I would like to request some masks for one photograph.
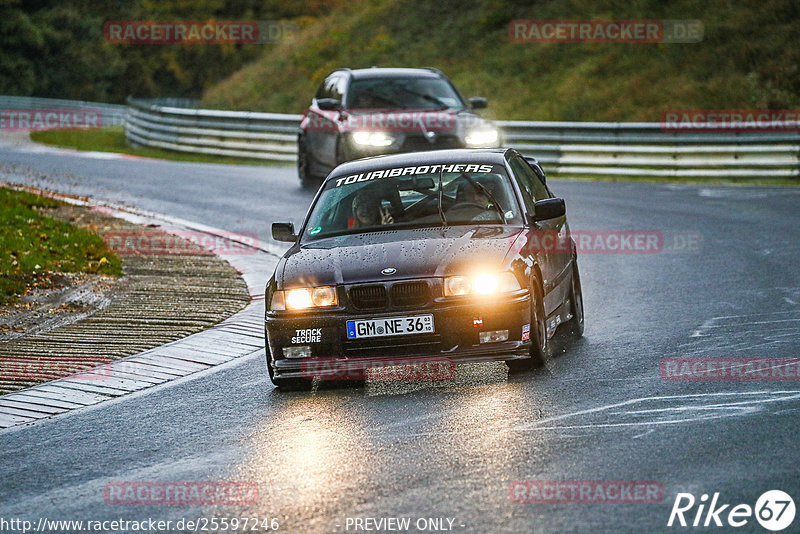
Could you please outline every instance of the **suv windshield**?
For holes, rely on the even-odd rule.
[[[503,165],[490,164],[437,164],[383,169],[330,179],[326,184],[310,215],[303,238],[309,240],[344,234],[391,230],[404,228],[439,227],[446,221],[446,225],[485,224],[499,224],[522,225],[521,213]],[[440,177],[442,195],[439,194]]]
[[[353,80],[348,91],[345,107],[351,109],[382,109],[386,108],[401,109],[433,109],[460,108],[465,107],[462,99],[448,82],[440,78],[413,77],[411,78],[373,78]]]

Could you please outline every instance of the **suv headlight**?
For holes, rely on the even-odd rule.
[[[522,288],[513,273],[507,271],[500,273],[484,273],[473,275],[464,275],[444,277],[444,296],[451,297],[471,295],[492,295],[516,291]]]
[[[391,145],[394,141],[394,138],[385,132],[361,131],[356,131],[352,133],[352,138],[355,143],[359,145],[378,147],[383,147]]]
[[[488,128],[475,129],[468,132],[465,138],[465,143],[471,147],[493,147],[498,146],[499,136],[499,132],[496,128],[490,127]]]

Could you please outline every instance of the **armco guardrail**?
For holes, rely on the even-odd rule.
[[[549,172],[558,175],[684,177],[795,177],[800,175],[800,131],[771,132],[723,131],[708,132],[666,132],[661,123],[609,123],[497,121],[504,133],[506,144],[538,158]]]
[[[12,96],[4,96],[0,95],[0,110],[19,109],[87,109],[98,110],[102,116],[102,123],[104,127],[124,124],[127,107],[123,105],[108,104],[82,101],[32,97]]]
[[[795,177],[800,175],[800,132],[757,132],[673,133],[664,131],[660,123],[608,123],[495,121],[503,132],[506,145],[538,158],[548,172],[556,175],[686,177]],[[146,101],[129,99],[125,135],[133,144],[158,147],[171,150],[289,162],[296,161],[296,137],[300,115],[192,109],[162,106]]]
[[[126,137],[132,144],[185,152],[254,158],[275,161],[296,161],[296,142],[300,115],[194,109],[162,106],[141,100],[129,99],[126,123]]]

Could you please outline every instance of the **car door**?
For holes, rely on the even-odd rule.
[[[569,231],[565,215],[554,219],[533,222],[528,233],[528,247],[536,257],[542,272],[544,293],[544,306],[546,314],[550,314],[568,297],[571,250]],[[528,214],[535,215],[534,202],[552,197],[543,180],[527,162],[520,155],[515,155],[510,158],[509,163],[518,183]]]
[[[308,111],[308,125],[306,131],[307,146],[316,165],[321,170],[320,174],[325,175],[338,164],[336,156],[336,148],[339,132],[339,123],[341,115],[339,110],[321,110],[317,104],[320,99],[336,99],[342,104],[347,78],[343,73],[332,73],[320,86]]]

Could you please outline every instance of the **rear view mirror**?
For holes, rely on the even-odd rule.
[[[565,215],[566,211],[564,198],[552,198],[535,202],[534,207],[535,212],[531,218],[533,222],[554,219]]]
[[[293,223],[289,222],[273,222],[271,228],[272,232],[272,236],[275,241],[284,242],[296,242],[297,236],[294,231]]]
[[[339,109],[340,105],[340,101],[336,99],[330,98],[317,99],[317,105],[320,109],[325,110],[334,110]]]
[[[403,191],[416,191],[428,189],[433,189],[435,186],[433,179],[429,177],[424,178],[415,178],[414,180],[406,181],[402,183],[398,186],[398,190]]]
[[[472,109],[484,109],[488,107],[488,99],[484,97],[472,97],[468,99]]]

